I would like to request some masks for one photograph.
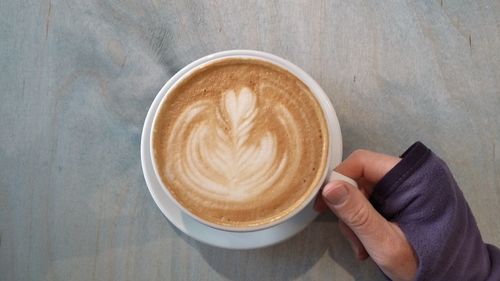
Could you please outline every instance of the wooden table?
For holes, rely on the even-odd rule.
[[[474,213],[485,241],[500,245],[500,31],[500,1],[495,1],[325,1],[58,1],[18,1],[0,0],[0,280],[383,280],[373,262],[357,262],[339,231],[334,216],[326,213],[297,236],[279,245],[259,250],[237,251],[214,248],[195,241],[173,227],[154,204],[143,178],[140,161],[140,134],[149,105],[166,80],[187,63],[216,51],[241,48],[263,50],[289,59],[311,74],[327,92],[337,111],[343,131],[345,156],[358,147],[397,155],[417,140],[423,141],[449,164]]]

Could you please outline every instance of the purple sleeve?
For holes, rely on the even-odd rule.
[[[472,213],[463,195],[446,164],[426,147],[422,143],[418,142],[413,145],[402,155],[402,159],[376,186],[370,200],[377,210],[389,220],[399,224],[416,253],[419,263],[416,280],[500,280],[500,249],[484,243]]]

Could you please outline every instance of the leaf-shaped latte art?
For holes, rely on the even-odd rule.
[[[174,144],[185,143],[182,150],[177,152],[176,164],[171,160],[171,166],[166,168],[170,176],[208,197],[222,197],[226,200],[243,200],[257,195],[269,189],[278,179],[283,178],[284,169],[296,168],[294,163],[290,163],[286,149],[279,149],[275,133],[271,131],[262,131],[256,132],[255,128],[259,121],[259,109],[257,105],[257,96],[248,88],[242,88],[239,92],[232,90],[223,93],[219,103],[215,104],[208,101],[200,101],[186,108],[175,122],[168,143],[174,148]],[[274,109],[276,116],[291,142],[297,142],[297,128],[293,125],[291,114],[282,105],[276,105]]]

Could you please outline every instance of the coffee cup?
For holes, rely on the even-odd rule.
[[[233,50],[221,52],[204,57],[189,64],[172,77],[173,81],[155,113],[152,127],[150,148],[154,172],[164,191],[182,212],[203,224],[225,231],[256,231],[271,227],[291,219],[305,208],[312,208],[312,202],[335,166],[342,160],[342,142],[339,123],[331,102],[319,85],[303,70],[286,60],[268,53],[248,50]]]

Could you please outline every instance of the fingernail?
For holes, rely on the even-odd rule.
[[[346,187],[343,183],[337,183],[335,184],[331,183],[333,184],[328,184],[324,189],[322,194],[325,199],[329,204],[334,205],[339,205],[343,203],[347,200],[348,195],[348,191]]]
[[[348,242],[354,254],[354,255],[358,256],[359,251],[358,249],[352,241],[348,239]]]

